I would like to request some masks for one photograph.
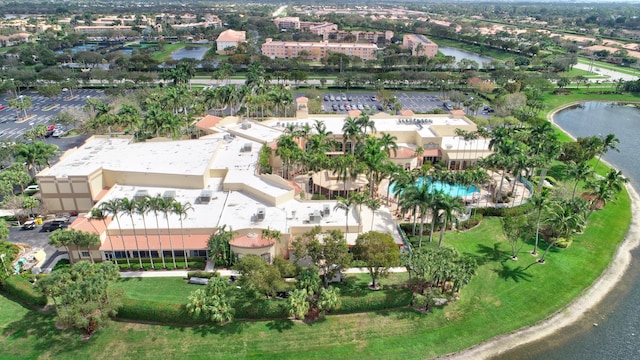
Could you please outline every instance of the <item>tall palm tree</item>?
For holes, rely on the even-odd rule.
[[[345,221],[346,230],[345,235],[350,232],[349,231],[349,227],[348,223],[349,213],[354,204],[354,203],[351,197],[344,198],[342,197],[338,197],[337,200],[336,204],[334,207],[334,211],[337,210],[343,210],[345,213],[346,223]]]
[[[343,151],[346,152],[346,147],[347,141],[351,141],[351,147],[350,151],[353,156],[355,153],[355,149],[361,134],[361,128],[356,119],[349,117],[347,117],[342,128],[343,138]]]
[[[146,214],[150,211],[151,203],[149,196],[144,196],[135,202],[135,212],[142,217],[146,241],[147,243],[147,247],[149,254],[151,268],[155,270],[155,265],[153,260],[153,256],[149,240],[149,236],[147,227],[146,222]]]
[[[139,248],[139,245],[135,225],[135,221],[133,215],[137,212],[136,207],[137,207],[136,200],[131,200],[127,198],[123,198],[119,200],[120,210],[129,216],[132,223],[132,227],[136,246],[137,256],[139,261],[139,265],[140,269],[143,269],[142,258]]]
[[[595,196],[595,199],[591,202],[587,216],[587,220],[601,201],[604,205],[615,196],[615,194],[622,190],[623,185],[629,181],[628,179],[623,176],[621,171],[614,169],[610,169],[606,176],[604,178],[593,181],[587,183],[587,186],[590,190],[590,194]]]
[[[166,221],[170,246],[172,257],[173,264],[173,268],[176,269],[177,267],[174,248],[173,244],[173,240],[171,237],[171,229],[169,220],[169,216],[173,213],[173,204],[175,200],[171,199],[163,199],[159,204],[159,211],[163,214]]]
[[[615,137],[615,134],[610,134],[601,137],[601,146],[598,152],[598,158],[596,163],[594,167],[594,172],[595,172],[602,157],[606,153],[610,150],[614,150],[618,152],[620,151],[617,146],[620,142],[618,138]]]
[[[445,194],[442,194],[439,198],[439,205],[441,212],[442,222],[442,226],[440,234],[439,242],[439,246],[443,245],[442,244],[444,234],[447,224],[447,222],[453,220],[454,214],[456,212],[462,211],[463,207],[461,203],[459,198],[455,198]]]
[[[593,174],[593,170],[586,161],[581,162],[577,164],[572,161],[569,165],[567,171],[569,176],[575,179],[575,183],[573,189],[572,195],[572,199],[575,198],[575,194],[578,186],[580,182],[586,180]]]
[[[160,194],[149,199],[149,206],[148,211],[153,212],[156,219],[156,227],[158,236],[159,244],[160,255],[162,263],[162,268],[166,270],[166,265],[165,261],[164,252],[162,244],[162,238],[160,232],[159,219],[159,215],[164,206],[164,200]]]
[[[533,256],[537,255],[537,249],[539,241],[540,226],[543,212],[547,207],[549,202],[550,196],[550,192],[546,188],[539,192],[534,194],[529,200],[532,203],[533,207],[537,214],[536,217],[536,235],[534,247],[533,251],[531,253]]]
[[[183,219],[187,217],[189,211],[194,210],[192,205],[188,202],[183,204],[174,200],[172,212],[178,216],[180,221],[182,245],[185,263],[185,268],[188,268],[187,250],[185,246],[184,237]]]
[[[547,254],[551,247],[555,245],[561,237],[563,237],[568,240],[573,232],[584,227],[585,221],[582,213],[577,213],[569,206],[564,205],[560,203],[554,203],[549,206],[548,218],[547,216],[546,222],[550,224],[553,234],[553,240],[548,242],[548,246],[542,256],[538,261],[540,263],[544,263]]]
[[[119,219],[119,215],[121,211],[120,203],[118,199],[114,199],[107,201],[103,202],[99,207],[104,213],[111,214],[115,219],[117,223],[126,259],[128,268],[131,268],[131,265],[129,257],[129,253],[126,247],[124,237]]]
[[[112,250],[112,257],[111,257],[116,265],[118,265],[117,257],[116,256],[113,245],[112,239],[108,232],[105,213],[101,207],[96,207],[98,208],[93,208],[90,213],[91,218],[96,218],[94,219],[102,220],[105,227],[105,233],[107,238],[108,238],[110,246]]]
[[[380,143],[385,153],[390,157],[391,157],[391,151],[393,151],[395,157],[397,154],[398,146],[396,142],[397,141],[397,137],[392,135],[388,133],[383,132],[381,137],[380,139]]]

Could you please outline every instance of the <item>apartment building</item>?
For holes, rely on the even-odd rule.
[[[430,58],[436,56],[438,51],[438,45],[423,35],[419,34],[407,34],[403,36],[403,48],[410,49],[412,56],[426,56]]]
[[[382,40],[389,41],[393,38],[395,32],[391,31],[377,32],[353,31],[346,31],[331,31],[323,33],[323,40],[344,41],[346,37],[351,35],[355,36],[356,42],[361,42],[366,41],[372,43],[377,43]]]
[[[232,48],[237,48],[239,44],[246,41],[246,31],[237,31],[230,29],[224,31],[220,34],[216,40],[217,53],[223,55],[227,53],[225,49]]]
[[[331,52],[345,54],[349,56],[356,56],[365,61],[375,59],[378,48],[375,44],[343,43],[330,43],[325,41],[321,42],[294,42],[274,41],[268,37],[262,47],[262,54],[272,59],[279,58],[288,59],[300,57],[300,53],[303,52],[305,58],[317,61],[325,57]]]

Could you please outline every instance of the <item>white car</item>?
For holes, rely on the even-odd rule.
[[[31,185],[27,187],[26,186],[25,191],[39,191],[39,185]]]
[[[63,129],[57,129],[53,132],[52,136],[55,137],[60,137],[66,134],[66,131]]]

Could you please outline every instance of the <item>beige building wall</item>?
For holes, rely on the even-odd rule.
[[[169,187],[193,189],[201,189],[206,187],[205,183],[207,179],[205,174],[199,175],[166,174],[158,173],[117,171],[109,170],[103,170],[103,182],[104,186],[112,187],[117,184],[122,185],[140,186],[161,187]],[[207,170],[206,175],[209,175]]]

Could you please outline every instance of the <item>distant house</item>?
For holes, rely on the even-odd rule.
[[[16,33],[18,34],[14,34],[6,36],[1,36],[0,34],[0,46],[2,47],[6,47],[15,46],[29,41],[30,37],[32,37],[32,35],[27,33]]]
[[[220,34],[216,40],[217,50],[217,54],[223,55],[227,53],[225,49],[232,48],[237,48],[239,44],[246,41],[246,31],[237,31],[229,29],[224,31]]]

